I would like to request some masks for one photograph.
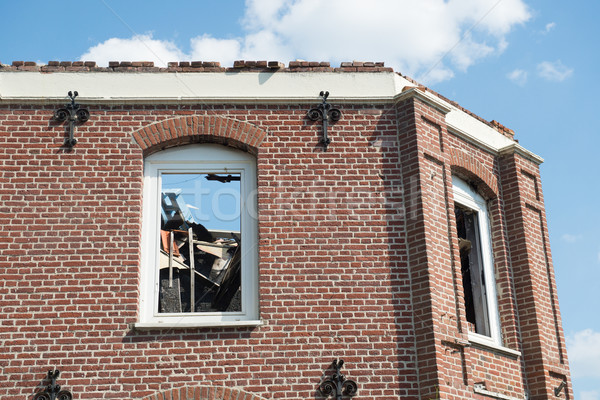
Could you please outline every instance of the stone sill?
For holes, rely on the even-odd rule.
[[[150,322],[138,322],[130,325],[130,329],[141,330],[171,329],[209,328],[214,327],[214,328],[225,327],[256,327],[264,325],[263,320],[242,320],[240,321],[200,322],[184,323],[178,323],[168,322],[164,323]]]
[[[490,338],[473,333],[469,333],[468,338],[471,345],[473,347],[489,351],[513,358],[519,358],[522,354],[520,351],[514,350],[503,346],[493,342]]]

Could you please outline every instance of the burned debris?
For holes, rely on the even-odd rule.
[[[215,213],[207,212],[207,208],[218,206],[231,206],[231,204],[219,204],[224,192],[216,190],[199,189],[199,180],[210,181],[217,185],[229,185],[227,193],[239,193],[239,175],[200,174],[180,173],[176,174],[163,174],[163,182],[161,190],[161,222],[160,237],[158,313],[241,312],[241,242],[239,221],[233,221],[233,225],[237,224],[237,229],[215,229],[220,223],[231,228],[231,221],[221,221]],[[211,225],[210,230],[198,222],[192,209],[203,216],[202,220]]]

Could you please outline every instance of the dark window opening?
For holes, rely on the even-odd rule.
[[[474,211],[457,204],[455,204],[455,214],[456,218],[458,242],[460,253],[461,270],[463,286],[466,318],[468,322],[471,326],[470,330],[479,334],[490,336],[490,330],[486,297],[486,292],[484,272],[481,251],[481,237],[479,231],[478,213]]]

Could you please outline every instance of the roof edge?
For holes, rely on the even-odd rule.
[[[444,114],[448,114],[452,109],[451,105],[439,98],[431,94],[421,87],[413,87],[407,86],[402,89],[402,92],[395,96],[394,99],[396,101],[401,101],[411,97],[416,98],[422,101],[435,108]]]

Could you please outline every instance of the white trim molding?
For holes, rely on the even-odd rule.
[[[141,328],[224,326],[255,326],[260,325],[258,302],[258,220],[256,203],[257,193],[256,160],[252,155],[216,144],[194,144],[169,149],[150,155],[145,159],[144,178],[144,197],[142,231],[142,245],[139,320],[135,327]],[[159,312],[160,273],[160,246],[161,212],[164,212],[162,194],[161,177],[165,174],[231,174],[239,176],[240,185],[239,194],[239,216],[241,252],[241,311],[168,312]],[[204,189],[199,190],[201,195],[206,194]]]

